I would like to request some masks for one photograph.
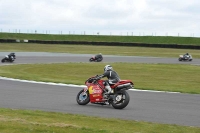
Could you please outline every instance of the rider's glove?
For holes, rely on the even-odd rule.
[[[96,81],[97,80],[101,79],[101,77],[96,77]]]
[[[96,80],[98,80],[102,78],[102,75],[100,75],[96,77]]]

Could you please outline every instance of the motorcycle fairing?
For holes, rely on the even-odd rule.
[[[98,85],[94,84],[93,85],[86,87],[89,89],[85,89],[89,91],[90,102],[93,103],[98,102],[102,102],[103,100],[103,96],[102,95],[103,91]]]
[[[90,86],[89,89],[89,94],[101,94],[102,93],[102,89],[97,86]]]

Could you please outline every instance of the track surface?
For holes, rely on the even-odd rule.
[[[52,85],[48,85],[32,83],[26,83],[14,81],[4,80],[0,80],[0,108],[5,108],[28,109],[50,111],[70,113],[104,117],[117,118],[132,120],[138,120],[171,124],[185,125],[190,126],[196,126],[200,127],[200,95],[185,94],[175,93],[153,92],[137,91],[128,91],[130,98],[130,103],[125,109],[121,110],[117,110],[112,108],[112,106],[103,106],[99,105],[89,104],[85,106],[81,106],[77,104],[75,99],[77,94],[82,88],[76,87],[69,87]],[[82,55],[66,54],[44,53],[23,53],[20,52],[16,54],[17,56],[17,61],[13,64],[24,63],[46,63],[69,62],[88,62],[88,60],[91,55]],[[126,56],[122,57],[118,56],[104,56],[104,62],[128,62],[151,63],[169,63],[173,64],[177,63],[190,64],[200,64],[200,60],[196,59],[191,62],[178,62],[176,58],[165,58],[143,57],[130,57]],[[0,52],[0,57],[4,57],[5,53]]]

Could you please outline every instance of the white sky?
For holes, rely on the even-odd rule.
[[[100,35],[147,35],[166,36],[164,35],[173,36],[189,36],[200,37],[200,0],[0,0],[0,32],[9,32],[34,33],[36,29],[37,33],[64,34],[96,34],[99,32]]]

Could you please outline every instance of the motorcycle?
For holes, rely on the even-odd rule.
[[[91,62],[101,62],[103,59],[103,57],[96,58],[95,56],[92,57],[88,60]]]
[[[108,95],[107,96],[106,90],[104,84],[105,81],[103,80],[97,79],[98,74],[97,76],[93,77],[90,78],[85,81],[86,88],[82,89],[77,95],[76,100],[79,105],[85,105],[89,103],[89,102],[93,104],[107,105],[111,105],[116,109],[121,109],[125,108],[128,104],[130,100],[129,94],[128,94],[126,90],[128,90],[134,88],[134,83],[130,80],[121,80],[115,84],[112,84],[111,87],[112,90],[110,94]]]
[[[15,54],[13,53],[10,54],[5,56],[1,61],[2,63],[7,62],[14,62],[14,61],[16,58]],[[9,58],[9,56],[10,56],[10,57]]]
[[[179,55],[179,59],[177,60],[182,61],[192,61],[193,60],[191,55],[185,55],[187,56],[181,55]]]

